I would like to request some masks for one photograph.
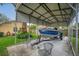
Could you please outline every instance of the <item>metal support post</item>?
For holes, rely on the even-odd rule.
[[[76,55],[78,55],[78,5],[76,3]]]

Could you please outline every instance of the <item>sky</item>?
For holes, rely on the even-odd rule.
[[[4,3],[6,4],[0,5],[0,13],[1,13],[9,18],[9,20],[15,20],[16,13],[14,5],[9,3]]]

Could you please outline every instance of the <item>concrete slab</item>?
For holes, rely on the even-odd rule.
[[[7,49],[10,56],[40,56],[41,53],[41,56],[48,56],[48,55],[46,55],[46,54],[48,54],[47,52],[48,52],[47,50],[46,51],[42,49],[44,49],[44,45],[45,43],[51,43],[53,46],[51,46],[52,47],[51,54],[49,54],[49,55],[51,55],[51,56],[73,56],[71,48],[69,47],[69,45],[68,45],[68,38],[66,37],[63,38],[63,40],[52,40],[52,41],[44,41],[38,44],[38,45],[35,45],[35,46],[31,47],[31,45],[30,44],[32,43],[32,41],[29,44],[24,43],[24,44],[14,45],[14,46],[7,47]],[[45,49],[48,49],[49,48],[49,46],[46,47]],[[39,55],[39,50],[41,51]],[[35,41],[33,41],[34,43]],[[40,49],[39,49],[40,48]],[[45,54],[45,55],[44,55]]]

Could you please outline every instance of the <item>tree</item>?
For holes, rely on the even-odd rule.
[[[0,13],[0,23],[2,23],[8,21],[8,17]]]
[[[32,24],[29,28],[30,28],[30,32],[34,33],[36,30],[36,25]]]
[[[0,23],[1,23],[5,22],[9,20],[8,17],[1,13],[0,14]],[[0,3],[0,6],[3,6],[4,4],[5,3]]]

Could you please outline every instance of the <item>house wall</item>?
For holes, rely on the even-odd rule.
[[[0,32],[4,32],[4,35],[7,35],[7,32],[10,32],[12,36],[12,33],[14,33],[13,28],[15,27],[15,23],[16,23],[17,29],[19,30],[22,26],[22,22],[9,22],[8,23],[4,23],[0,25]]]

